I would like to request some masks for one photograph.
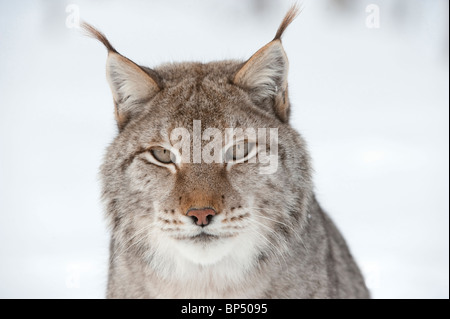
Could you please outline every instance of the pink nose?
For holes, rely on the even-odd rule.
[[[216,213],[214,209],[208,208],[204,208],[200,209],[189,209],[186,215],[192,217],[194,221],[197,225],[202,226],[202,227],[208,225],[213,216],[217,214]]]

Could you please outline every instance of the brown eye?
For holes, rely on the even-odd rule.
[[[168,150],[161,147],[155,147],[150,150],[150,152],[154,158],[158,161],[162,163],[167,164],[173,163],[172,159],[173,157],[172,153]]]
[[[237,161],[237,162],[242,161],[252,153],[252,152],[256,146],[256,143],[247,141],[245,140],[246,141],[241,141],[228,148],[228,149],[225,154],[225,160],[226,162],[230,162]]]

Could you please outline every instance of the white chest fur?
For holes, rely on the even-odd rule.
[[[153,242],[155,248],[150,261],[150,267],[160,281],[152,287],[152,294],[159,298],[248,298],[255,297],[256,292],[263,283],[255,283],[252,279],[255,274],[259,249],[253,237],[244,234],[236,237],[220,239],[207,245],[178,241],[171,238],[160,237]]]

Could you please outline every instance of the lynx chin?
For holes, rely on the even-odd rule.
[[[311,162],[305,141],[289,124],[290,104],[288,93],[288,61],[281,39],[285,30],[300,12],[294,5],[283,20],[274,38],[246,61],[229,60],[206,63],[171,63],[152,68],[138,65],[118,52],[101,32],[84,22],[82,26],[89,35],[99,40],[107,49],[106,75],[113,95],[118,134],[107,150],[101,169],[102,195],[111,232],[109,272],[107,298],[368,298],[369,294],[360,271],[339,231],[319,205],[314,195]],[[221,138],[210,145],[215,135],[225,136],[228,128],[277,130],[276,143],[267,135],[265,139],[238,134],[233,139]],[[189,141],[191,147],[182,149],[182,138],[173,138],[172,131],[182,127],[187,136],[195,136],[194,129],[209,133]],[[277,167],[266,174],[260,172],[265,164],[261,149],[276,159]],[[219,156],[221,160],[204,160],[209,156]]]

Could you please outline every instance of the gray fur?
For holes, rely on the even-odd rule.
[[[143,98],[133,97],[137,102],[122,109],[122,101],[116,101],[116,115],[119,126],[119,134],[108,148],[101,170],[103,190],[102,196],[111,230],[110,265],[107,298],[369,298],[368,290],[343,238],[327,215],[323,212],[314,196],[311,163],[305,141],[288,123],[289,103],[284,76],[265,82],[277,84],[277,89],[270,89],[266,98],[258,90],[258,99],[254,99],[255,89],[241,85],[238,78],[245,78],[246,83],[259,83],[248,78],[259,74],[252,69],[251,60],[245,61],[224,61],[208,63],[181,63],[164,65],[154,69],[140,67],[152,81],[148,81],[152,86]],[[149,163],[147,157],[149,144],[167,140],[168,132],[177,127],[184,127],[191,131],[193,120],[202,120],[202,128],[211,127],[222,129],[230,127],[279,128],[279,167],[275,175],[258,174],[259,164],[243,163],[226,170],[225,164],[187,164],[173,172],[166,168]],[[219,213],[205,229],[213,229],[217,237],[188,239],[196,227],[186,215],[187,208],[200,205],[214,207]],[[265,47],[281,46],[280,35]],[[287,69],[287,58],[280,56],[280,67]],[[250,71],[240,77],[238,72],[247,66]],[[289,22],[294,19],[290,11]],[[284,20],[283,31],[288,24]]]

